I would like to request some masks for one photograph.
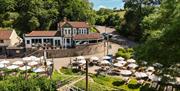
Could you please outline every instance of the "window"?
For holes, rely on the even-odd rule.
[[[0,43],[4,43],[4,41],[2,40],[0,40]]]
[[[30,44],[30,40],[27,40],[27,44]]]
[[[69,35],[71,30],[69,28],[68,33]]]
[[[70,39],[67,39],[67,43],[70,43]]]

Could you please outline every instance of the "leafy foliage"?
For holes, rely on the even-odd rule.
[[[41,91],[39,90],[44,91],[56,91],[55,82],[52,81],[51,83],[51,80],[46,78],[47,77],[34,78],[32,77],[26,80],[25,80],[23,76],[13,77],[15,76],[7,76],[2,80],[0,82],[1,91]]]
[[[131,39],[139,41],[139,39],[141,39],[144,29],[141,25],[143,18],[148,15],[152,13],[155,7],[156,6],[160,3],[159,2],[158,0],[152,0],[154,1],[150,0],[126,0],[124,7],[126,11],[125,16],[124,14],[124,19],[119,27],[116,28],[117,31],[121,34],[125,36],[130,38]]]
[[[143,22],[143,26],[146,27],[146,30],[144,34],[143,40],[145,40],[145,43],[140,45],[136,49],[136,56],[139,58],[137,59],[146,60],[150,62],[158,62],[166,66],[170,66],[170,65],[178,63],[180,58],[179,56],[180,54],[180,40],[179,35],[180,37],[180,30],[179,32],[180,26],[180,17],[179,13],[180,9],[180,2],[179,2],[176,0],[170,0],[172,1],[167,0],[163,0],[163,1],[160,7],[152,14],[144,18]]]
[[[95,22],[95,11],[92,10],[92,4],[90,3],[86,0],[0,0],[0,27],[9,27],[14,28],[19,31],[20,31],[21,34],[28,32],[29,32],[34,29],[41,29],[43,30],[56,29],[57,22],[58,22],[61,20],[65,17],[66,17],[70,20],[77,21],[87,21],[91,24],[94,24]]]
[[[119,26],[121,22],[122,18],[121,16],[123,15],[118,14],[120,13],[111,9],[109,9],[101,8],[100,10],[96,11],[97,16],[96,17],[96,25],[100,25],[111,26],[116,27],[114,26]],[[123,12],[125,11],[121,11],[119,12]]]
[[[131,48],[126,48],[128,49],[123,48],[119,48],[117,54],[116,52],[116,57],[122,57],[126,59],[130,59],[133,55],[134,50]]]

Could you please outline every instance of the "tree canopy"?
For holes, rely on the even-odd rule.
[[[180,45],[180,30],[180,21],[180,2],[176,0],[162,0],[161,6],[159,8],[155,9],[153,13],[144,18],[143,21],[142,25],[145,29],[144,35],[143,38],[145,41],[146,42],[137,47],[136,52],[137,57],[142,60],[147,60],[150,62],[158,62],[163,64],[167,66],[178,63],[180,58]]]
[[[43,30],[56,29],[57,22],[61,21],[64,17],[66,17],[70,20],[77,21],[86,21],[90,23],[90,24],[94,24],[95,22],[95,12],[92,8],[92,4],[90,3],[86,0],[0,0],[0,27],[10,27],[20,31],[21,35],[23,33],[29,32],[34,29]]]

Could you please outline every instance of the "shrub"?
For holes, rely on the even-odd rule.
[[[149,85],[151,84],[146,84],[140,88],[140,91],[157,91],[155,89],[151,88],[149,88]]]
[[[111,84],[113,84],[113,86],[119,86],[124,84],[126,82],[123,80],[119,81],[115,81]]]
[[[133,55],[132,56],[133,52],[133,49],[131,48],[126,49],[122,48],[119,48],[117,54],[116,52],[116,57],[120,57],[120,56],[126,59],[130,59]]]
[[[140,85],[137,83],[137,80],[133,79],[132,78],[128,84],[128,87],[132,89],[136,89],[139,88]]]
[[[24,80],[24,76],[19,75],[18,77],[11,76],[7,76],[2,80],[0,81],[0,85],[1,91],[55,91],[56,89],[55,85],[56,85],[54,81],[50,82],[52,81],[46,77],[35,78],[31,77],[26,80]]]

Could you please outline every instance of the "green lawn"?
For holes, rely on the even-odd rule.
[[[126,82],[119,77],[109,76],[100,75],[96,76],[93,74],[89,74],[90,78],[89,79],[89,91],[145,91],[143,90],[149,91],[153,91],[149,89],[148,86],[144,87],[138,84],[136,79],[131,79],[128,84],[126,84],[124,83]],[[61,73],[60,73],[56,71],[54,71],[52,79],[53,78],[55,80],[60,80],[64,83],[62,84],[68,84],[69,80],[72,81],[79,79],[83,74],[84,76],[84,73],[80,71],[75,70],[67,68],[63,68],[61,69],[60,70]],[[82,80],[78,82],[74,85],[77,87],[81,89],[85,90],[86,85],[85,80]]]
[[[99,76],[95,77],[97,76],[93,76],[91,77],[95,80],[94,81],[105,86],[113,88],[120,90],[123,90],[121,89],[128,91],[140,91],[140,88],[135,89],[131,89],[127,86],[129,85],[125,85],[123,80],[122,79],[118,77],[106,76]]]

